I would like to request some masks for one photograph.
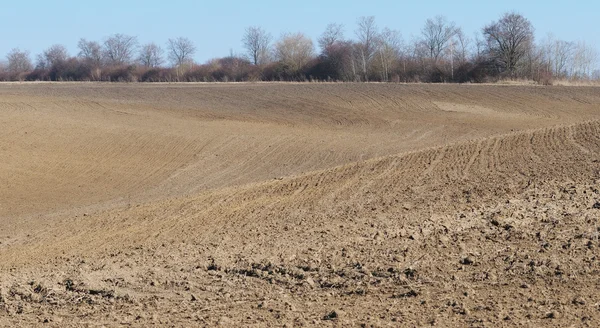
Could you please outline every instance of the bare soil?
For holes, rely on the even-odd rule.
[[[175,326],[455,326],[459,327],[570,326],[596,327],[600,325],[600,226],[600,88],[479,85],[302,84],[173,84],[0,84],[0,326],[22,327]]]

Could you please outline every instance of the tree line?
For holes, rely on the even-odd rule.
[[[78,54],[72,57],[63,45],[54,45],[32,59],[28,51],[13,49],[7,55],[5,63],[0,64],[0,81],[98,81],[155,82],[303,81],[406,82],[490,82],[502,79],[526,79],[549,85],[554,79],[574,79],[581,80],[600,79],[598,50],[582,41],[574,42],[556,39],[550,35],[537,43],[534,36],[534,28],[528,19],[516,12],[508,12],[484,27],[471,38],[455,23],[442,16],[437,16],[426,21],[418,36],[409,41],[404,40],[400,31],[378,27],[374,16],[359,17],[352,38],[347,38],[344,25],[330,23],[315,43],[303,33],[285,33],[275,40],[269,32],[258,26],[247,27],[241,39],[245,52],[211,60],[201,65],[193,61],[197,47],[190,39],[183,37],[169,39],[163,47],[157,43],[140,44],[135,36],[115,34],[101,42],[82,39],[78,42]]]

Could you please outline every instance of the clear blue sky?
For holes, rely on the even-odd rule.
[[[356,19],[361,16],[375,16],[378,26],[400,30],[406,40],[418,34],[426,19],[438,15],[443,15],[456,22],[470,36],[486,24],[496,19],[504,12],[514,10],[524,15],[533,23],[539,40],[551,32],[558,38],[572,41],[583,40],[598,48],[600,44],[600,0],[576,0],[566,1],[548,0],[450,1],[314,0],[288,1],[261,0],[251,1],[231,0],[227,1],[161,0],[21,0],[16,1],[4,1],[0,7],[0,56],[2,60],[10,49],[17,47],[31,52],[33,57],[53,44],[64,44],[74,56],[77,52],[76,45],[79,38],[102,41],[106,36],[116,33],[136,35],[141,43],[153,41],[163,45],[168,38],[183,36],[190,38],[198,47],[196,58],[200,63],[212,58],[226,56],[232,50],[237,53],[242,51],[241,38],[246,27],[253,25],[261,26],[277,37],[284,32],[302,31],[315,40],[330,21],[345,24],[347,37],[353,36]]]

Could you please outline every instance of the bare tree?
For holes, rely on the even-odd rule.
[[[314,46],[312,40],[301,33],[296,33],[292,34],[285,34],[279,39],[275,45],[275,56],[278,60],[285,68],[288,74],[296,74],[313,58],[314,52]]]
[[[9,73],[13,75],[13,78],[22,79],[22,74],[32,70],[32,65],[29,53],[28,51],[21,51],[20,49],[16,48],[10,51],[7,56],[8,65],[8,69]]]
[[[161,47],[154,43],[150,43],[142,46],[139,55],[138,60],[144,67],[151,68],[158,67],[164,63],[163,56],[164,52]]]
[[[487,48],[486,41],[481,38],[482,37],[480,33],[476,32],[474,34],[474,55],[476,60],[478,60],[485,56],[486,48]]]
[[[540,45],[542,52],[542,60],[546,70],[554,76],[563,78],[569,75],[568,69],[573,59],[575,47],[574,43],[556,39],[550,32]]]
[[[499,20],[488,25],[483,28],[483,33],[487,41],[488,51],[491,56],[498,61],[503,69],[514,76],[519,63],[529,52],[533,44],[534,38],[534,30],[529,20],[521,15],[514,12],[510,12],[503,15]]]
[[[451,42],[450,42],[457,34],[459,30],[456,26],[454,22],[450,22],[443,16],[436,16],[435,18],[427,20],[425,25],[421,32],[423,37],[423,42],[427,47],[429,54],[429,58],[433,59],[436,64],[440,58],[444,53]]]
[[[600,58],[600,55],[596,49],[590,46],[584,42],[578,42],[575,46],[573,57],[572,68],[572,76],[576,78],[581,78],[586,79],[591,77],[595,66],[598,62]]]
[[[446,55],[450,59],[450,63],[451,79],[454,80],[455,66],[459,66],[463,64],[468,61],[469,52],[470,40],[463,32],[461,28],[457,28],[456,33],[449,41],[445,51]]]
[[[260,27],[253,26],[247,28],[244,35],[242,41],[245,48],[248,56],[254,65],[262,65],[268,63],[269,61],[270,44],[272,39],[272,36]]]
[[[339,40],[328,46],[324,53],[321,54],[320,59],[322,77],[331,80],[343,80],[347,81],[356,79],[356,68],[354,56],[355,50],[355,44],[349,40]]]
[[[98,42],[94,41],[88,41],[82,38],[78,43],[79,52],[78,56],[82,59],[89,65],[96,68],[101,66],[102,60],[102,47]]]
[[[374,53],[375,55],[377,38],[378,34],[374,16],[370,16],[366,17],[364,16],[358,19],[358,27],[355,32],[358,40],[356,51],[360,61],[363,78],[366,82],[368,79],[369,67]]]
[[[459,28],[454,38],[451,42],[455,43],[455,51],[453,55],[456,61],[460,64],[467,62],[469,58],[472,41],[469,37],[465,35],[463,31]]]
[[[382,81],[390,81],[390,77],[389,75],[393,64],[399,60],[402,43],[402,37],[399,31],[391,30],[388,28],[384,28],[377,38],[377,55],[379,59],[379,63],[381,66],[381,77]]]
[[[131,36],[120,34],[115,34],[107,39],[104,43],[103,50],[103,55],[109,65],[123,65],[130,64],[138,45],[137,38],[133,36]]]
[[[423,60],[426,56],[427,51],[424,48],[423,42],[417,37],[413,35],[410,40],[404,46],[402,50],[401,63],[401,67],[404,77],[404,81],[407,82],[409,81],[409,71],[412,70],[415,74],[416,67],[423,66]]]
[[[184,70],[184,65],[193,63],[192,57],[196,51],[196,47],[190,39],[181,37],[174,39],[168,39],[168,55],[170,60],[172,64],[176,67],[178,76],[182,74]]]
[[[556,40],[553,45],[553,52],[552,50],[553,58],[553,66],[554,74],[560,77],[565,77],[568,73],[568,65],[572,58],[575,47],[573,42],[570,42],[562,40]]]
[[[102,47],[99,42],[93,41],[89,41],[83,38],[79,40],[78,45],[79,51],[78,56],[89,71],[89,75],[92,80],[99,80],[101,77],[101,68],[103,64],[103,52]]]
[[[411,40],[411,46],[410,51],[411,57],[423,67],[425,66],[426,60],[428,58],[429,54],[429,50],[423,40],[418,37],[414,36]]]
[[[527,46],[525,55],[521,61],[521,65],[519,73],[521,77],[528,78],[538,82],[543,82],[544,78],[542,74],[549,71],[544,62],[544,49],[533,43],[532,43]]]
[[[353,42],[345,40],[344,33],[344,28],[342,24],[330,23],[318,39],[318,43],[321,50],[321,59],[324,65],[324,74],[328,79],[341,80],[348,80],[355,79],[355,73],[350,73],[350,68],[356,69],[354,63],[353,55],[354,53],[354,46]]]
[[[326,29],[323,33],[318,40],[318,43],[322,53],[327,55],[327,50],[334,45],[339,42],[344,42],[344,28],[342,24],[331,23],[327,25]]]
[[[43,54],[39,55],[38,54],[37,65],[35,65],[39,68],[49,68],[56,65],[63,63],[68,60],[68,52],[66,48],[62,45],[57,45],[52,46],[43,52]]]
[[[35,68],[36,70],[39,69],[43,70],[48,68],[49,65],[48,64],[43,54],[43,53],[41,54],[37,54],[36,57],[35,64]]]

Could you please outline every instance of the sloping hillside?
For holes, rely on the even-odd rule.
[[[595,293],[599,276],[597,220],[600,216],[600,93],[594,88],[332,84],[286,84],[179,86],[58,85],[17,85],[0,87],[1,113],[2,184],[0,214],[0,324],[27,326],[44,322],[56,326],[96,324],[255,325],[422,325],[495,326],[523,324],[536,326],[597,325],[600,319]]]

